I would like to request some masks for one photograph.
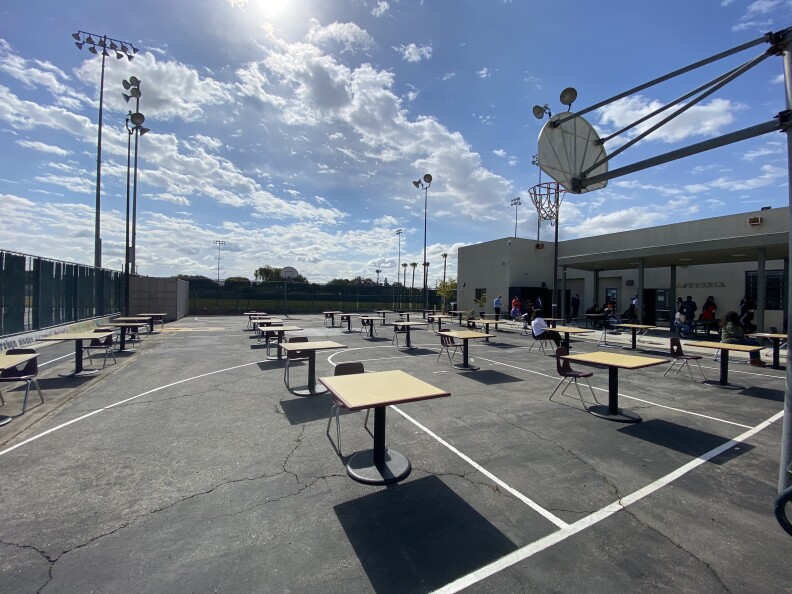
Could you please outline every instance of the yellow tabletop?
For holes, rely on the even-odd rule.
[[[13,355],[4,354],[0,355],[0,370],[3,370],[15,367],[32,359],[37,357],[39,353],[28,353],[26,354],[11,354]]]
[[[396,327],[411,326],[427,326],[429,322],[425,321],[402,321],[404,322],[395,321],[388,324]]]
[[[322,312],[323,314],[328,315],[333,314],[333,315],[337,314],[341,314],[343,313],[342,311],[334,310],[332,311],[324,311]]]
[[[584,328],[563,326],[557,326],[554,328],[549,328],[549,330],[553,330],[559,332],[573,334],[592,333],[593,331],[592,329],[588,329]]]
[[[636,369],[668,363],[669,359],[631,355],[610,352],[598,351],[564,356],[562,358],[572,361],[576,361],[597,364],[626,369]]]
[[[648,329],[657,328],[656,326],[639,324],[625,323],[617,323],[612,325],[616,327],[626,328],[643,329]]]
[[[136,314],[139,316],[164,316],[168,314],[165,312],[161,312],[159,313],[142,313]]]
[[[53,341],[76,340],[80,340],[103,339],[113,334],[113,332],[109,331],[107,332],[92,332],[70,333],[66,333],[42,337],[37,338],[37,341]]]
[[[380,316],[369,316],[363,315],[365,316],[358,316],[363,320],[373,320],[377,321],[382,319],[381,318]]]
[[[314,351],[336,349],[343,349],[347,348],[347,345],[342,344],[332,341],[310,341],[306,342],[281,343],[280,348],[286,351],[306,351],[310,350]],[[277,330],[277,326],[276,328],[273,330]]]
[[[709,341],[700,341],[698,342],[689,342],[685,343],[685,346],[700,347],[714,349],[747,352],[753,352],[762,350],[764,348],[760,346],[745,345],[732,343],[728,343]]]
[[[303,330],[303,327],[291,326],[287,326],[268,326],[258,329],[263,333],[272,333],[281,332],[296,331]]]
[[[323,384],[349,409],[355,410],[449,396],[450,393],[425,382],[401,370],[326,377],[322,377],[318,380]]]
[[[464,340],[481,338],[498,337],[496,335],[480,332],[469,330],[460,330],[458,331],[445,331],[437,334],[440,335],[445,335]]]
[[[277,318],[269,318],[265,319],[255,318],[251,320],[253,325],[257,326],[261,325],[264,326],[276,324],[282,324],[284,320]]]
[[[775,333],[752,333],[747,335],[747,336],[751,337],[755,337],[771,339],[786,340],[788,336],[787,334]]]

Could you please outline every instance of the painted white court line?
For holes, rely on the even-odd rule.
[[[701,465],[731,448],[745,441],[766,428],[783,416],[782,410],[762,423],[738,436],[638,490],[578,521],[523,547],[436,590],[436,594],[448,594],[459,592],[544,550],[598,523],[634,503],[650,495]]]
[[[257,362],[248,363],[206,373],[177,381],[150,390],[99,409],[95,410],[38,434],[31,437],[19,443],[0,451],[0,457],[20,447],[61,429],[99,413],[136,399],[162,390],[171,387],[197,379],[208,376],[261,363],[266,361],[255,361]]]
[[[459,450],[426,427],[408,415],[396,406],[393,405],[390,407],[427,434],[469,464],[479,472],[483,474],[502,488],[533,509],[548,520],[560,528],[567,528],[571,526],[529,498],[514,489]]]
[[[39,364],[39,368],[50,364],[65,358],[74,357],[74,353],[69,353],[71,354],[64,355]]]

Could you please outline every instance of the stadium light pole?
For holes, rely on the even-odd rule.
[[[427,248],[427,223],[428,201],[428,190],[431,185],[433,179],[431,174],[427,173],[420,179],[412,182],[415,188],[420,189],[424,189],[425,194],[424,225],[424,246],[423,255],[424,277],[423,287],[424,297],[424,309],[428,309],[428,292],[427,281],[428,265],[426,256]]]
[[[101,55],[101,65],[98,128],[95,203],[95,245],[94,266],[98,268],[102,266],[102,251],[100,230],[101,214],[101,159],[103,116],[103,95],[105,64],[105,58],[111,55],[108,50],[115,52],[115,57],[120,60],[126,57],[130,62],[139,51],[130,43],[110,38],[105,35],[100,35],[79,31],[72,34],[76,47],[81,50],[87,45],[88,51],[95,55]]]
[[[521,199],[519,196],[511,199],[511,205],[515,207],[515,228],[514,237],[517,238],[518,215],[518,208],[521,203]]]
[[[123,80],[122,85],[128,93],[121,93],[127,103],[134,98],[135,100],[135,112],[130,114],[129,119],[134,124],[135,136],[134,179],[132,203],[132,218],[131,247],[130,260],[132,268],[135,274],[137,273],[136,256],[136,209],[138,161],[139,136],[146,134],[150,129],[142,126],[145,119],[139,108],[141,93],[140,89],[141,81],[136,76],[132,76],[127,80]]]
[[[217,270],[217,280],[218,288],[220,285],[220,265],[221,251],[221,247],[227,243],[223,240],[213,240],[213,244],[218,245]]]
[[[404,230],[400,228],[395,231],[395,233],[398,237],[398,250],[397,271],[396,278],[398,283],[398,272],[401,265],[400,259],[401,243],[401,238]],[[401,298],[398,306],[401,307]]]

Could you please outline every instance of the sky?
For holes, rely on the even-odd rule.
[[[122,81],[134,75],[141,81],[140,110],[150,131],[139,138],[136,210],[136,272],[149,276],[196,275],[252,278],[259,266],[293,267],[312,283],[359,276],[394,282],[400,263],[423,262],[425,221],[430,287],[443,278],[444,252],[447,278],[456,277],[458,247],[513,236],[536,239],[537,217],[528,189],[553,180],[533,163],[543,121],[534,117],[532,107],[546,105],[552,115],[567,110],[558,97],[565,87],[577,89],[576,112],[698,61],[792,25],[792,0],[691,0],[539,3],[525,0],[140,0],[133,2],[14,0],[0,5],[0,249],[93,265],[101,57],[77,48],[71,34],[81,31],[130,43],[139,50],[134,59],[107,57],[104,84],[100,210],[103,267],[123,269],[127,198],[127,114],[134,104],[124,102]],[[774,132],[614,179],[600,190],[564,196],[559,215],[560,240],[789,205],[785,136]],[[782,57],[772,56],[609,161],[611,170],[773,119],[785,106]],[[608,104],[584,117],[603,138],[761,54],[770,46],[763,44]],[[608,155],[654,122],[656,117],[605,142]],[[433,175],[428,191],[412,185],[426,173]],[[538,233],[549,240],[554,232],[546,220]]]

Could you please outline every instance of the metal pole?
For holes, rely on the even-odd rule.
[[[132,131],[129,127],[129,119],[127,116],[126,124],[128,131],[127,180],[126,189],[126,221],[124,275],[125,294],[124,307],[125,315],[130,316],[130,308],[129,304],[130,298],[130,276],[129,272],[130,262],[129,256],[130,214],[130,179],[131,157],[131,143]]]
[[[786,361],[786,379],[781,451],[780,460],[780,467],[778,487],[779,493],[790,486],[791,480],[786,471],[792,460],[792,366],[789,355],[789,346],[787,346]],[[792,109],[792,53],[789,46],[789,36],[786,34],[786,43],[783,49],[783,60],[786,101],[786,110]],[[790,219],[788,223],[788,229],[792,223],[792,184],[788,183],[792,176],[792,137],[788,128],[785,131],[787,137],[788,185],[790,212]],[[787,295],[792,289],[792,282],[787,277]],[[792,315],[792,308],[788,304],[787,319]],[[792,245],[788,256],[792,258]]]
[[[423,285],[424,299],[424,309],[428,309],[427,275],[428,271],[426,263],[427,263],[426,252],[427,254],[427,221],[428,199],[428,184],[425,188],[425,209],[424,232],[424,244],[423,257],[424,279]]]
[[[556,190],[555,205],[555,230],[554,253],[553,276],[553,294],[551,299],[552,307],[552,317],[557,317],[557,299],[558,253],[558,233],[559,221],[558,212],[559,208],[558,201],[558,193]]]
[[[94,266],[98,268],[102,267],[102,251],[100,231],[100,221],[101,217],[100,213],[101,201],[101,161],[102,139],[103,115],[103,93],[106,52],[103,50],[102,55],[100,85],[99,112],[98,125],[97,156],[96,181],[95,212],[95,251]],[[105,35],[102,39],[106,42],[107,37]]]
[[[131,265],[135,275],[137,274],[136,261],[136,205],[138,161],[138,143],[140,127],[136,125],[135,130],[134,168],[133,179],[134,183],[133,190],[133,197],[132,208],[133,208],[132,217],[131,256],[130,254]],[[136,113],[140,113],[138,109]]]

